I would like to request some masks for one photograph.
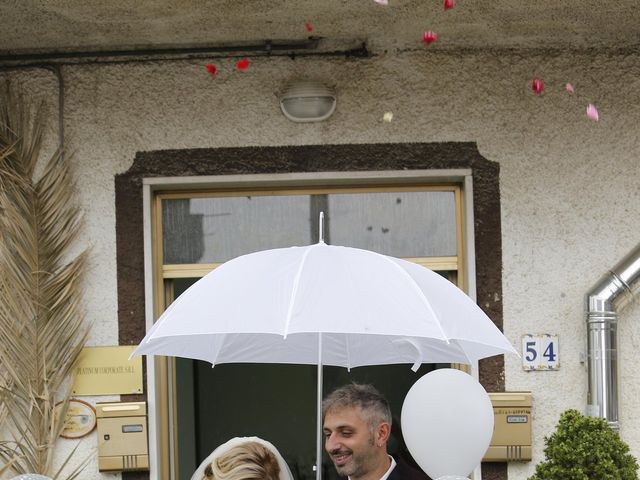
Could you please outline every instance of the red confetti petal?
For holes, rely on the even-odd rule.
[[[455,1],[453,0],[444,0],[444,11],[454,8],[455,4]]]
[[[541,94],[544,89],[544,82],[540,79],[535,78],[537,79],[533,79],[531,86],[533,92],[537,94]]]
[[[217,72],[217,70],[216,66],[210,63],[206,65],[207,72],[208,71],[211,75],[215,76]]]
[[[307,32],[311,32],[313,31],[313,27],[311,23],[310,22],[306,22],[305,25]]]
[[[245,58],[238,60],[236,64],[237,69],[242,70],[244,70],[248,68],[250,64],[250,60]]]
[[[423,34],[423,42],[427,45],[428,45],[438,40],[438,35],[436,32],[430,31],[425,31]]]
[[[574,92],[574,87],[571,83],[567,83],[565,87],[567,92],[570,94],[573,94]]]

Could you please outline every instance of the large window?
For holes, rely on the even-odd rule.
[[[463,267],[463,190],[458,184],[443,185],[355,187],[305,188],[165,192],[156,191],[153,201],[153,218],[156,299],[160,299],[157,311],[162,311],[189,286],[218,265],[237,256],[259,250],[317,243],[319,234],[318,221],[320,211],[325,213],[324,241],[331,244],[362,248],[417,262],[434,270],[465,288],[465,273]],[[297,479],[314,479],[316,370],[314,366],[236,364],[211,366],[203,362],[178,359],[169,361],[170,399],[164,417],[171,426],[169,432],[175,478],[188,479],[201,460],[217,446],[232,437],[258,435],[273,442],[280,449]],[[395,423],[390,451],[407,456],[399,430],[400,412],[405,393],[417,379],[436,366],[424,364],[416,374],[405,365],[362,367],[350,370],[328,367],[324,371],[325,392],[350,381],[370,382],[386,394],[392,404]],[[335,478],[334,470],[326,459],[324,465],[325,478]]]

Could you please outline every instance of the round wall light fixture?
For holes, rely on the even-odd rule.
[[[332,90],[320,82],[307,80],[302,80],[291,83],[280,96],[280,106],[283,113],[289,120],[296,122],[315,122],[324,120],[330,117],[336,109],[336,96]]]

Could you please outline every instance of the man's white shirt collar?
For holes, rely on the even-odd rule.
[[[380,480],[386,480],[389,476],[396,465],[396,463],[393,457],[389,455],[390,461],[391,459],[391,464],[387,471],[385,473],[381,478]]]
[[[394,459],[390,454],[389,456],[391,462],[390,466],[383,476],[379,479],[382,480],[386,480],[389,476],[396,465],[396,463]],[[349,479],[347,480],[351,480],[351,477],[346,477]]]

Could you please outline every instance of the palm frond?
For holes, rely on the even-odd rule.
[[[73,480],[78,477],[78,476],[91,460],[95,454],[92,452],[84,458],[66,477],[66,480]],[[52,476],[53,480],[58,480],[61,476],[63,471],[76,451],[80,445],[79,442],[73,449],[71,453],[67,458],[60,466],[59,470]]]
[[[40,109],[34,109],[6,85],[0,97],[0,431],[9,432],[11,439],[0,439],[0,471],[8,470],[18,473],[36,473],[51,475],[55,442],[63,428],[64,416],[55,414],[56,403],[62,400],[64,413],[70,396],[69,376],[87,338],[88,330],[82,309],[83,276],[87,260],[86,251],[70,259],[69,249],[77,238],[81,227],[80,209],[75,201],[75,182],[68,158],[58,151],[46,159],[40,159],[45,117]],[[39,178],[34,177],[39,160],[46,162]],[[68,478],[77,476],[78,469],[74,469]]]

